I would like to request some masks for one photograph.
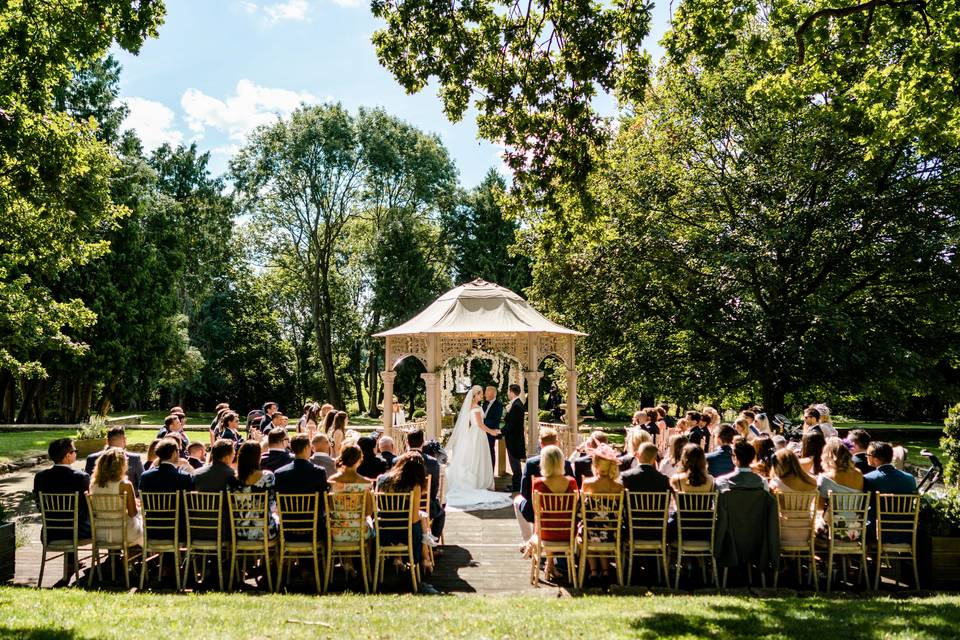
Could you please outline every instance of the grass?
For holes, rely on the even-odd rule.
[[[820,639],[840,633],[849,640],[880,638],[919,639],[954,637],[960,621],[960,596],[837,600],[815,597],[768,598],[723,596],[589,596],[575,599],[531,596],[489,597],[441,597],[336,595],[332,596],[207,594],[182,596],[13,588],[0,588],[0,637],[33,639],[50,638],[131,638],[156,636],[197,639],[230,638],[387,638],[565,638],[589,636],[595,638],[720,638]]]
[[[74,437],[76,429],[58,429],[56,430],[30,431],[21,431],[0,433],[0,462],[8,462],[13,459],[37,456],[46,453],[49,443],[54,440],[65,437]],[[128,444],[140,443],[149,444],[154,438],[157,433],[153,430],[146,431],[134,430],[127,430],[127,437]],[[186,433],[191,440],[198,440],[205,443],[209,442],[208,430],[194,430],[188,429]]]

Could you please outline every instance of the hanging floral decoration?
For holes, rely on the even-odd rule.
[[[472,365],[475,360],[487,360],[492,363],[490,375],[498,389],[502,389],[511,384],[522,384],[522,368],[518,360],[513,356],[507,353],[486,351],[481,347],[475,347],[470,352],[458,357],[451,358],[444,366],[441,379],[441,408],[444,413],[454,413],[457,409],[453,402],[455,396],[462,397],[468,389],[464,388],[464,383],[472,379]]]

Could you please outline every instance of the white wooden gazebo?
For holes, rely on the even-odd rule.
[[[539,421],[539,381],[543,374],[538,369],[544,358],[554,355],[564,363],[566,371],[566,422],[575,432],[577,428],[577,378],[575,344],[576,337],[586,334],[557,325],[535,310],[528,302],[512,291],[496,284],[478,279],[448,291],[410,320],[394,328],[374,335],[386,339],[385,371],[381,373],[384,397],[383,425],[385,432],[390,433],[393,427],[392,402],[396,366],[407,357],[415,357],[422,362],[426,370],[421,376],[426,384],[427,437],[439,438],[441,428],[441,379],[444,369],[451,359],[466,356],[475,351],[496,352],[512,357],[520,364],[526,385],[528,421],[527,440],[528,451],[534,451]]]

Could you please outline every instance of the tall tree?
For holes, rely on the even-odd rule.
[[[494,169],[490,169],[478,186],[463,196],[458,206],[444,217],[444,229],[452,249],[457,280],[463,282],[479,278],[499,284],[520,293],[530,285],[531,279],[529,255],[514,249],[518,239],[519,222],[506,211],[503,201],[507,187],[505,179]]]

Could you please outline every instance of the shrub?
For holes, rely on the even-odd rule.
[[[543,410],[539,412],[539,422],[553,422],[553,416],[550,411]]]
[[[107,432],[107,427],[104,418],[97,416],[91,416],[88,423],[80,425],[74,438],[79,440],[92,439],[101,439],[106,438]]]
[[[424,409],[416,409],[413,413],[413,419],[419,419],[424,418],[426,417],[426,413]]]
[[[954,485],[960,485],[960,403],[949,409],[948,415],[944,422],[945,426],[940,443],[944,456],[944,468],[945,482]]]
[[[944,492],[938,495],[929,492],[923,496],[921,501],[920,522],[921,526],[932,535],[941,536],[960,536],[960,491],[956,488],[947,488]]]

